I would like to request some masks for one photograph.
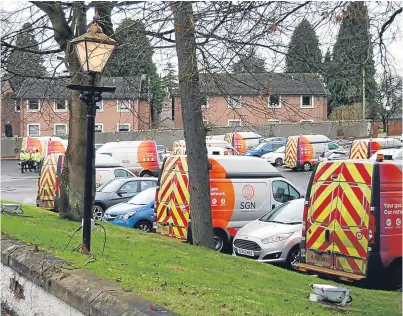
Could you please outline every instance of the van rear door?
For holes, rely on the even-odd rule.
[[[370,157],[369,152],[369,142],[366,140],[356,140],[354,141],[353,141],[350,153],[350,159],[366,159]]]
[[[338,177],[339,187],[337,199],[337,203],[334,236],[333,234],[334,246],[333,252],[334,256],[334,270],[364,275],[366,274],[367,256],[369,232],[369,224],[371,193],[371,188],[373,168],[373,164],[346,162],[342,164],[341,172]]]
[[[54,209],[54,202],[56,187],[56,180],[58,159],[59,155],[52,155],[45,157],[41,171],[39,182],[38,202],[39,206],[45,208],[50,209]]]
[[[291,136],[290,138],[289,136],[286,144],[285,159],[286,166],[290,168],[295,168],[297,167],[298,149],[298,141],[299,137],[297,136]]]
[[[156,207],[156,232],[163,235],[171,235],[171,223],[172,223],[170,210],[172,206],[171,205],[173,198],[173,189],[176,184],[175,173],[174,169],[175,167],[175,163],[177,160],[177,156],[171,156],[166,158],[161,175],[160,176],[159,188],[157,192]]]

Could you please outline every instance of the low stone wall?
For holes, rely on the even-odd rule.
[[[265,137],[281,136],[284,137],[303,134],[321,134],[333,139],[341,137],[345,138],[352,137],[358,138],[369,137],[371,133],[371,122],[368,120],[363,120],[359,121],[330,121],[318,123],[297,123],[264,125],[260,126],[224,127],[213,127],[208,135],[221,135],[229,132],[242,131],[250,131],[255,132]],[[118,140],[123,141],[153,139],[159,144],[164,145],[168,148],[172,147],[174,141],[184,139],[183,133],[183,129],[156,129],[152,130],[148,130],[132,132],[108,133],[96,133],[96,143],[104,143]],[[1,144],[1,159],[17,158],[19,154],[14,151],[21,149],[22,138],[16,139],[2,139]]]
[[[69,263],[48,253],[40,251],[35,247],[27,245],[15,240],[9,239],[2,235],[1,246],[1,300],[2,310],[14,315],[56,315],[77,316],[81,315],[102,316],[138,316],[155,315],[174,316],[175,314],[142,298],[131,292],[126,292],[114,283],[100,278],[93,274],[81,269],[65,269]]]

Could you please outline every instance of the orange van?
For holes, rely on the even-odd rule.
[[[401,287],[402,281],[402,172],[403,166],[402,161],[392,161],[347,160],[341,161],[320,162],[313,171],[307,191],[305,202],[301,248],[301,262],[296,266],[299,270],[332,276],[340,279],[350,281],[368,279],[377,279],[385,285],[392,287]]]
[[[353,141],[350,153],[350,159],[368,159],[374,154],[378,151],[382,149],[397,148],[403,147],[403,145],[398,139],[392,138],[371,138],[367,139],[359,139]]]
[[[263,136],[253,132],[236,132],[234,133],[229,133],[225,134],[224,139],[227,142],[233,146],[239,154],[245,154],[247,150],[251,149],[260,143],[260,141],[264,139]]]
[[[300,193],[288,180],[284,178],[278,170],[264,160],[252,157],[223,155],[213,155],[208,158],[211,165],[210,174],[210,199],[214,232],[215,246],[217,251],[223,251],[231,245],[230,241],[235,235],[238,230],[251,221],[259,218],[281,204],[301,197]],[[191,241],[191,218],[187,156],[171,156],[165,159],[157,185],[155,211],[157,233],[181,239]]]

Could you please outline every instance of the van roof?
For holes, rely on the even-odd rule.
[[[242,138],[247,139],[263,138],[263,136],[261,136],[261,135],[254,132],[236,132],[236,134],[240,135]]]
[[[143,142],[151,142],[155,143],[155,141],[151,140],[144,140],[140,141],[120,141],[108,142],[104,144],[99,148],[97,152],[100,152],[100,150],[112,148],[123,147],[137,145]]]
[[[300,135],[290,136],[293,137],[297,137],[297,138],[301,137],[301,136],[306,138],[310,141],[312,142],[329,141],[330,143],[331,139],[330,138],[324,135],[317,135],[309,134],[307,135]]]
[[[379,143],[381,145],[385,144],[389,144],[389,143],[395,146],[399,145],[403,146],[403,145],[398,139],[390,137],[386,137],[388,138],[373,138],[357,139],[352,142],[370,142],[370,141]]]
[[[100,167],[122,167],[122,165],[120,162],[109,155],[100,153],[97,152],[95,156],[95,167],[99,168]]]

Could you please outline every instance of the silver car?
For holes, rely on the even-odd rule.
[[[299,258],[300,252],[299,247],[302,236],[302,223],[304,204],[304,199],[296,199],[283,204],[262,217],[246,225],[237,232],[233,242],[233,255],[254,259],[261,262],[276,263],[286,263],[291,269],[293,265]]]

